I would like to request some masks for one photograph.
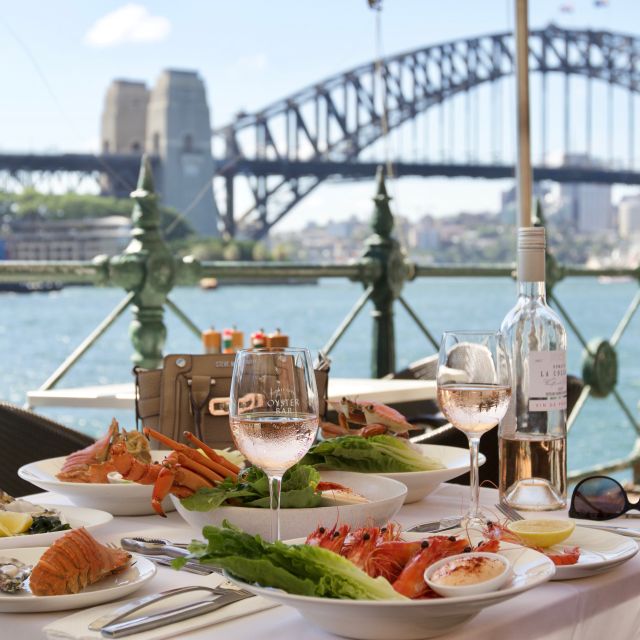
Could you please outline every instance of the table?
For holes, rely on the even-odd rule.
[[[328,400],[340,400],[343,396],[364,398],[384,403],[401,403],[436,399],[436,385],[434,380],[410,380],[355,378],[335,378],[329,377]],[[99,408],[135,410],[135,391],[133,382],[127,383],[74,388],[27,391],[27,403],[29,407],[47,406],[54,407]]]
[[[490,607],[456,631],[439,637],[443,640],[535,640],[593,640],[604,638],[611,640],[628,640],[640,637],[640,555],[606,574],[568,582],[551,582],[501,604]],[[223,638],[238,640],[274,639],[281,640],[336,640],[333,636],[311,626],[293,609],[278,607],[263,612],[178,636],[192,640]],[[116,542],[124,535],[164,536],[178,542],[190,539],[192,533],[177,513],[172,512],[165,521],[156,516],[118,517],[96,533],[96,537],[105,542]],[[445,484],[425,500],[403,507],[397,519],[406,527],[424,520],[440,516],[460,514],[467,500],[468,487]],[[41,628],[66,613],[0,614],[4,638],[42,638]],[[157,576],[135,594],[141,595],[188,584],[197,584],[206,579],[190,574],[177,573],[171,569],[159,568]],[[482,488],[481,503],[491,510],[497,499],[497,490]],[[65,498],[51,494],[39,494],[35,498],[39,503],[68,504]],[[625,526],[640,527],[640,523],[622,519]],[[556,512],[552,517],[564,515]]]

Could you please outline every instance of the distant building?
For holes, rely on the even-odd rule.
[[[10,226],[8,234],[4,240],[6,249],[6,258],[16,260],[90,260],[100,254],[115,255],[124,250],[131,238],[131,220],[121,215],[98,218],[54,220],[28,219],[13,221]]]
[[[102,117],[101,144],[103,154],[141,154],[145,147],[147,110],[149,99],[149,91],[143,82],[124,80],[113,80],[107,91]]]
[[[440,236],[437,223],[433,216],[426,215],[414,224],[408,233],[407,238],[408,244],[410,248],[420,250],[436,250],[439,246]]]
[[[561,222],[568,225],[577,232],[588,234],[612,230],[614,225],[613,209],[611,203],[611,185],[584,183],[560,183],[555,196],[549,200],[550,205],[549,212],[558,216],[557,222]],[[560,166],[585,167],[596,167],[598,163],[584,154],[569,154],[561,156]]]
[[[618,209],[618,229],[620,237],[624,239],[628,239],[632,236],[636,235],[640,235],[640,194],[638,195],[624,197],[620,202]]]
[[[107,90],[103,111],[101,136],[103,153],[148,153],[159,157],[161,162],[157,177],[157,186],[163,204],[176,208],[202,236],[218,236],[218,214],[213,195],[213,183],[214,165],[211,148],[211,130],[210,115],[204,82],[195,71],[165,70],[160,75],[150,92],[142,81],[114,80]]]
[[[499,220],[502,224],[511,225],[517,225],[519,220],[517,190],[514,186],[502,192],[501,197],[501,209],[499,215]],[[550,191],[548,185],[537,182],[533,184],[533,197],[534,201],[539,200],[543,203],[543,213],[546,213],[545,203]]]

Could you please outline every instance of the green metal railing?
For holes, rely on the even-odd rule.
[[[404,284],[419,277],[514,277],[514,265],[424,266],[409,261],[392,234],[394,224],[382,171],[378,171],[372,231],[361,258],[348,265],[256,262],[199,261],[192,257],[178,258],[172,255],[160,232],[160,221],[150,164],[143,158],[138,187],[130,196],[134,199],[132,240],[122,254],[113,257],[101,256],[89,262],[42,262],[0,261],[0,282],[55,282],[122,287],[127,293],[118,304],[42,385],[41,390],[53,389],[73,366],[112,324],[131,306],[133,313],[129,331],[133,349],[132,362],[146,368],[155,368],[161,363],[166,335],[163,310],[170,309],[199,339],[201,331],[169,296],[175,285],[194,285],[207,276],[228,280],[252,278],[258,281],[284,277],[345,278],[362,284],[364,291],[323,348],[325,355],[332,351],[353,321],[370,301],[373,325],[371,370],[374,377],[380,377],[395,371],[394,306],[397,300],[435,349],[439,348],[436,339],[402,295]],[[548,253],[547,258],[547,295],[584,348],[582,374],[585,385],[568,420],[568,429],[572,428],[587,399],[613,397],[635,430],[636,441],[628,457],[569,474],[574,480],[594,472],[608,472],[632,468],[635,482],[640,482],[640,422],[618,391],[618,366],[616,347],[640,305],[640,289],[635,295],[609,339],[587,340],[555,294],[554,286],[567,277],[627,276],[640,282],[640,269],[598,269],[561,265]],[[537,223],[543,224],[540,208]]]

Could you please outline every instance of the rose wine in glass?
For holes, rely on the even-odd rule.
[[[469,510],[464,519],[465,526],[483,526],[485,519],[479,507],[478,456],[479,444],[482,434],[496,426],[507,410],[511,395],[511,377],[510,364],[502,335],[496,332],[461,331],[444,333],[440,347],[437,380],[438,403],[443,413],[452,425],[467,435],[470,449],[470,484],[471,494]]]
[[[232,376],[230,400],[230,423],[232,436],[237,447],[252,464],[262,469],[269,478],[271,518],[271,540],[280,540],[279,508],[281,483],[283,474],[304,456],[314,442],[318,427],[318,397],[311,357],[307,349],[297,348],[246,349],[237,353]]]

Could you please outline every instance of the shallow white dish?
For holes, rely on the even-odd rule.
[[[577,564],[573,565],[558,566],[554,580],[565,580],[593,576],[610,570],[635,556],[639,548],[635,539],[627,537],[608,531],[592,529],[577,526],[571,536],[561,543],[549,548],[555,552],[561,552],[563,548],[576,546],[580,547],[581,553]]]
[[[23,479],[45,490],[63,495],[76,505],[86,507],[98,508],[117,516],[146,515],[154,513],[151,503],[152,485],[143,485],[135,483],[116,483],[110,484],[63,482],[54,477],[62,468],[65,457],[59,457],[39,461],[25,465],[18,470],[18,475]],[[152,458],[156,461],[164,460],[169,451],[152,451]],[[173,510],[173,505],[167,497],[162,503],[165,511]]]
[[[64,518],[68,522],[72,529],[83,527],[87,529],[95,529],[111,521],[114,517],[110,513],[93,509],[78,507],[51,505],[43,505],[49,508],[58,510]],[[17,535],[5,537],[0,537],[0,553],[4,553],[3,549],[31,547],[37,547],[49,545],[58,538],[64,536],[69,530],[52,532],[28,535]]]
[[[280,509],[281,534],[283,538],[295,538],[307,535],[320,525],[331,527],[337,524],[348,524],[354,527],[385,524],[396,515],[403,503],[407,490],[405,485],[392,479],[381,477],[375,474],[367,474],[337,471],[324,471],[320,473],[323,480],[343,484],[369,499],[369,503],[294,509]],[[270,510],[261,508],[226,506],[207,512],[191,511],[184,508],[177,497],[171,496],[178,512],[197,534],[201,534],[202,528],[206,525],[220,526],[225,519],[249,533],[258,534],[267,539],[270,539]]]
[[[513,573],[502,589],[487,594],[411,601],[358,601],[290,595],[280,590],[249,585],[230,577],[233,581],[256,594],[275,602],[293,607],[313,624],[331,633],[361,640],[416,640],[441,635],[465,623],[487,607],[502,602],[549,580],[554,574],[555,568],[552,562],[542,554],[530,549],[519,547],[498,552],[511,561]],[[407,540],[421,540],[428,536],[408,533],[402,536]],[[302,541],[293,539],[292,543]]]
[[[469,471],[470,465],[470,455],[468,449],[441,445],[416,445],[422,450],[424,455],[438,459],[446,468],[429,471],[385,473],[376,474],[381,476],[394,479],[404,483],[408,490],[405,500],[405,504],[415,502],[430,494],[442,483],[457,477]],[[479,464],[483,465],[487,459],[484,455],[479,454]]]
[[[505,584],[509,577],[511,569],[510,561],[504,556],[496,553],[482,552],[472,552],[444,558],[436,562],[426,569],[424,573],[424,580],[432,590],[444,597],[457,597],[467,595],[477,595],[497,591]],[[474,558],[481,558],[500,563],[501,572],[496,576],[490,579],[466,585],[448,585],[433,580],[436,571],[447,564],[459,561],[468,561]]]
[[[156,566],[146,558],[134,554],[135,563],[120,573],[107,577],[76,594],[52,596],[33,596],[27,588],[16,593],[10,594],[0,592],[0,613],[20,613],[54,611],[83,608],[111,601],[125,596],[138,589],[156,574]],[[3,557],[12,557],[25,563],[35,565],[48,547],[35,548],[7,549],[2,551]]]

